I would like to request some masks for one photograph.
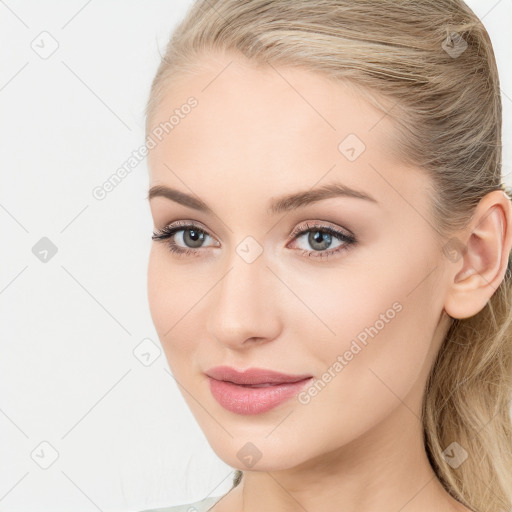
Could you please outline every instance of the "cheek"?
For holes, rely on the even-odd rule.
[[[378,263],[362,267],[373,270],[344,272],[339,279],[316,279],[314,288],[308,276],[304,276],[297,288],[302,297],[307,297],[307,304],[334,334],[312,317],[295,327],[307,347],[309,359],[315,363],[317,383],[303,394],[303,403],[311,420],[322,417],[323,411],[336,418],[333,424],[343,423],[345,433],[350,436],[373,425],[412,392],[414,396],[422,388],[431,363],[430,350],[437,317],[432,300],[431,280],[435,278],[433,274],[423,280],[431,267],[420,255],[416,260],[386,262],[385,268]]]
[[[161,341],[163,341],[163,335],[167,329],[171,327],[169,313],[173,309],[169,309],[169,302],[172,298],[169,285],[170,274],[166,271],[160,251],[153,243],[150,253],[148,262],[147,283],[147,292],[148,302],[152,319]]]
[[[201,314],[202,299],[212,285],[205,276],[190,266],[186,267],[172,262],[164,247],[154,245],[150,251],[147,276],[147,297],[152,320],[170,366],[174,374],[175,361],[180,361],[185,357],[190,358],[190,354],[195,350],[204,334],[204,327],[194,320]]]
[[[403,306],[388,323],[380,323],[368,318],[361,329],[355,326],[353,330],[366,334],[364,343],[356,336],[340,337],[339,341],[330,344],[330,353],[323,352],[323,370],[311,388],[302,397],[304,420],[312,431],[317,431],[320,423],[324,426],[328,443],[334,440],[343,445],[384,421],[394,410],[401,407],[404,415],[414,414],[421,394],[430,360],[428,356],[430,341],[425,333],[419,332],[416,310],[408,303]]]
[[[148,302],[153,322],[162,344],[165,350],[167,344],[174,338],[175,331],[179,325],[179,320],[185,313],[187,308],[183,308],[189,302],[188,298],[194,286],[192,282],[190,287],[185,286],[185,282],[177,266],[169,264],[169,255],[165,254],[165,248],[153,245],[149,257],[147,279],[147,290]]]

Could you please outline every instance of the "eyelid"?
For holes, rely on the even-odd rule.
[[[338,235],[343,236],[350,239],[355,239],[355,235],[350,231],[348,229],[339,227],[328,221],[318,220],[313,221],[306,221],[305,223],[298,226],[293,229],[289,237],[289,240],[294,240],[299,235],[314,229],[325,230],[323,231],[331,230]]]
[[[164,226],[171,229],[177,227],[190,227],[190,225],[193,225],[202,230],[210,234],[210,230],[203,225],[200,221],[190,219],[186,219],[184,220],[177,220],[169,223]]]
[[[213,234],[209,228],[206,228],[204,224],[199,221],[190,219],[181,220],[172,221],[163,225],[163,227],[159,229],[155,228],[159,232],[163,232],[171,230],[178,230],[191,229],[195,228],[203,232],[212,238],[217,238],[217,236]]]

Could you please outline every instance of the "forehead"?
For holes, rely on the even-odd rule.
[[[313,143],[319,138],[328,138],[327,142],[335,142],[352,132],[374,148],[379,143],[381,151],[386,151],[393,130],[389,118],[369,104],[350,82],[333,80],[302,68],[253,64],[237,56],[216,54],[194,64],[193,72],[173,77],[152,117],[153,126],[166,122],[172,113],[193,96],[199,104],[186,116],[190,119],[173,128],[172,137],[178,144],[179,139],[188,138],[193,131],[197,140],[208,131],[209,138],[219,140],[223,137],[233,140],[238,137],[258,135],[257,139],[263,141],[269,146],[273,141],[280,150],[286,149],[280,143],[291,139],[294,135],[306,137]],[[245,147],[255,139],[246,137]],[[334,149],[337,156],[337,145]],[[201,142],[206,142],[202,136]]]
[[[394,127],[389,117],[375,108],[348,83],[333,81],[310,71],[294,67],[257,66],[232,55],[216,55],[197,63],[194,73],[178,77],[166,88],[166,93],[154,112],[151,122],[152,129],[163,123],[192,96],[197,101],[196,106],[179,116],[179,120],[149,153],[151,184],[168,184],[187,192],[178,176],[193,184],[195,194],[208,197],[208,190],[215,190],[221,182],[242,194],[253,195],[260,191],[270,195],[313,187],[314,183],[338,181],[352,187],[367,190],[371,195],[396,201],[396,193],[414,200],[418,189],[425,190],[425,183],[418,187],[418,181],[425,181],[426,177],[403,166],[393,158],[390,148],[393,140]]]

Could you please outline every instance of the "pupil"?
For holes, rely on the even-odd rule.
[[[185,243],[190,246],[194,248],[196,247],[200,247],[201,243],[202,242],[204,237],[204,233],[200,232],[201,231],[190,229],[186,229],[184,235]],[[188,242],[191,241],[191,243]],[[186,235],[189,234],[188,236]]]
[[[315,250],[322,250],[327,248],[330,244],[331,240],[331,236],[329,233],[325,233],[321,231],[316,231],[315,233],[311,232],[309,238],[309,242]],[[316,243],[322,244],[324,242],[322,247],[314,248]]]

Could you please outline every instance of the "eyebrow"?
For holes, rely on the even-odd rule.
[[[323,200],[336,197],[343,197],[354,198],[371,201],[378,205],[377,200],[371,196],[361,191],[356,190],[340,183],[331,183],[323,186],[319,188],[286,195],[276,198],[271,198],[268,210],[270,214],[277,214],[306,206],[317,202]],[[161,185],[150,187],[147,198],[149,201],[155,197],[163,197],[190,208],[206,213],[213,214],[213,210],[205,203],[201,199],[172,188]]]

